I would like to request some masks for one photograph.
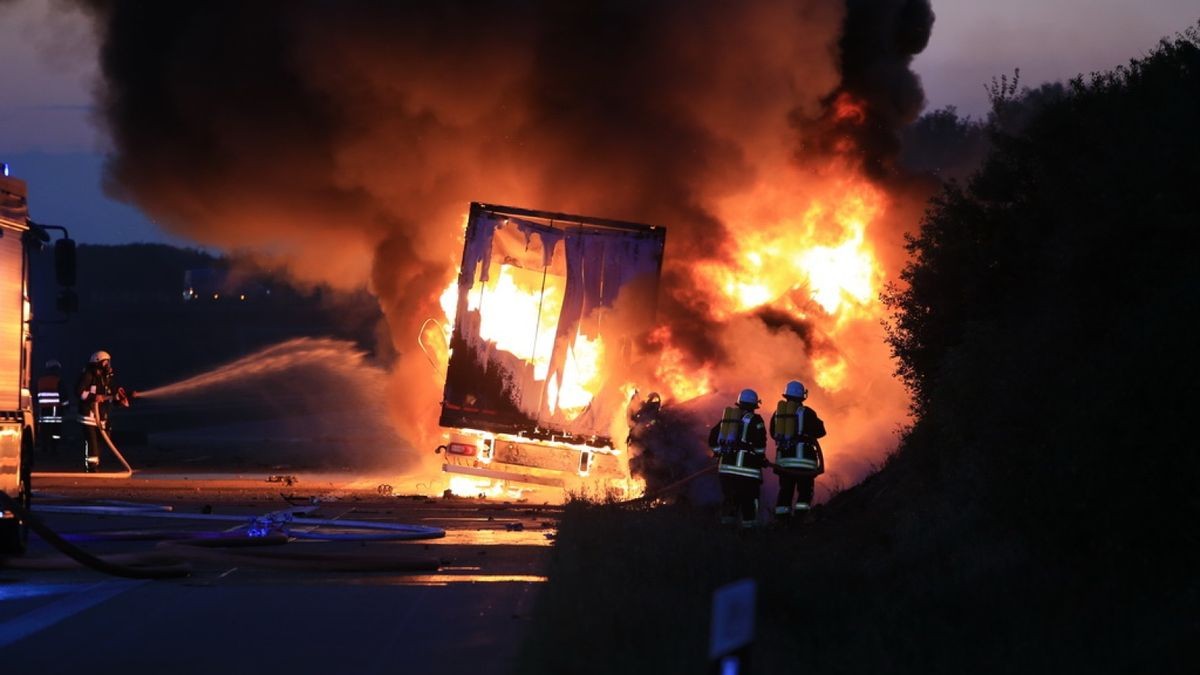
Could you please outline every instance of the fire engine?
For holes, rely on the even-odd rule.
[[[75,246],[63,227],[33,223],[28,216],[26,183],[10,176],[7,165],[0,164],[0,344],[8,346],[0,348],[0,490],[27,511],[31,500],[30,475],[36,428],[30,386],[32,347],[32,316],[29,289],[30,253],[41,248],[51,240],[49,230],[60,230],[63,236],[54,243],[55,270],[58,283],[66,287],[59,296],[58,309],[68,311],[74,308],[74,268]],[[27,526],[12,510],[0,510],[0,554],[23,553],[27,539]]]
[[[629,486],[628,460],[622,456],[627,407],[638,376],[629,368],[639,341],[653,326],[666,231],[659,226],[474,202],[470,206],[458,282],[443,300],[453,320],[439,425],[447,430],[441,447],[444,471],[485,481],[540,485],[572,490],[596,488],[620,492]]]

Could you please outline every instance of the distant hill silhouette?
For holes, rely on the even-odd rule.
[[[371,353],[380,313],[373,299],[365,293],[349,294],[320,289],[301,292],[282,279],[268,274],[255,275],[253,282],[272,292],[240,300],[237,295],[184,301],[184,277],[187,270],[216,270],[233,283],[247,283],[245,275],[231,270],[230,260],[200,251],[157,244],[132,244],[115,246],[85,245],[78,246],[77,285],[79,311],[65,317],[56,310],[52,252],[48,249],[33,256],[31,279],[35,338],[33,356],[35,377],[47,359],[56,358],[63,364],[65,377],[71,382],[92,352],[101,349],[111,352],[120,383],[130,388],[143,389],[164,384],[199,373],[262,348],[294,337],[330,337],[352,341]]]

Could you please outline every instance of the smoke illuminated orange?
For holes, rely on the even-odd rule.
[[[864,106],[861,102],[857,101],[847,92],[843,91],[838,94],[833,103],[833,111],[834,119],[840,122],[849,122],[853,124],[861,124],[866,121],[866,111]]]

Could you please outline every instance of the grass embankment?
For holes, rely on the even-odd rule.
[[[1194,633],[1195,588],[1177,595],[1148,591],[1140,584],[1115,584],[1041,558],[1019,535],[988,526],[970,507],[940,508],[898,503],[891,494],[906,491],[901,467],[881,480],[872,480],[818,510],[818,519],[803,528],[742,533],[716,526],[712,509],[680,506],[641,510],[611,505],[571,504],[566,510],[549,575],[515,673],[705,673],[712,590],[746,576],[758,581],[757,628],[752,673],[1000,672],[1166,672],[1179,661],[1181,648]]]

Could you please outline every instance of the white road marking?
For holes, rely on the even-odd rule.
[[[76,592],[61,599],[0,623],[0,649],[14,643],[106,601],[120,594],[147,583],[146,579],[138,581],[106,581],[85,587]]]

